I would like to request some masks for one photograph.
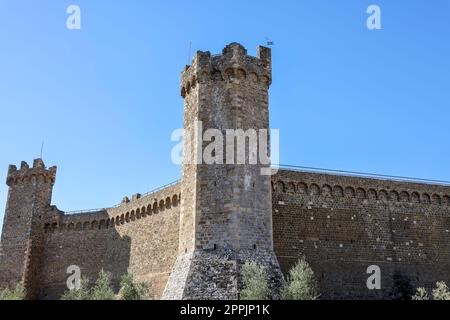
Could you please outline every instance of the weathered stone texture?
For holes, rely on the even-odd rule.
[[[48,271],[43,276],[42,281],[47,286],[56,288],[65,282],[67,265],[79,265],[84,275],[94,279],[101,269],[112,272],[114,283],[118,282],[120,276],[128,271],[132,273],[137,280],[150,283],[156,298],[160,297],[176,257],[179,225],[179,184],[138,199],[134,197],[132,201],[115,208],[107,209],[103,212],[56,217],[58,228],[54,231],[51,225],[47,227],[51,229],[46,235],[46,253],[44,257],[45,264]],[[49,290],[49,292],[60,292],[62,288],[58,290]]]
[[[274,239],[275,251],[282,268],[285,273],[301,256],[305,256],[312,266],[320,282],[323,298],[389,298],[393,287],[393,278],[396,273],[409,280],[412,287],[425,286],[430,288],[438,281],[443,280],[450,284],[450,187],[444,186],[314,173],[283,171],[272,177],[273,193]],[[378,265],[381,269],[382,290],[367,290],[366,281],[369,276],[366,272],[369,265]]]
[[[163,298],[167,299],[206,300],[204,299],[231,300],[239,299],[240,291],[243,287],[242,278],[242,266],[249,261],[253,261],[265,269],[268,277],[268,284],[274,298],[278,298],[284,281],[278,262],[273,252],[269,252],[266,250],[242,250],[221,249],[217,250],[196,250],[184,254],[180,254],[175,265],[163,295]]]

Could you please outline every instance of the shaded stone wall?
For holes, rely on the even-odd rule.
[[[150,195],[143,197],[135,195],[131,201],[126,200],[119,207],[107,209],[98,212],[70,215],[58,214],[54,216],[53,220],[44,225],[45,236],[42,271],[40,275],[40,298],[58,298],[66,288],[67,267],[71,265],[80,266],[82,275],[94,280],[101,269],[112,273],[114,285],[118,285],[119,277],[128,271],[132,273],[137,281],[144,281],[151,284],[155,298],[160,297],[176,257],[178,246],[179,214],[179,183]]]
[[[274,243],[275,251],[283,271],[287,272],[300,256],[304,255],[313,268],[320,283],[323,298],[389,298],[394,285],[394,275],[400,276],[413,287],[423,286],[431,288],[436,281],[443,280],[450,284],[450,187],[444,186],[322,174],[287,171],[282,170],[272,177],[273,197]],[[369,276],[366,272],[369,265],[378,265],[381,269],[381,280],[382,290],[368,291],[366,281]]]

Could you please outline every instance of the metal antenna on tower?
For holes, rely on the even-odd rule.
[[[40,159],[42,159],[43,150],[44,146],[44,141],[42,141],[40,155]]]
[[[191,61],[191,55],[192,43],[190,40],[189,44],[188,57],[187,65],[190,65]]]

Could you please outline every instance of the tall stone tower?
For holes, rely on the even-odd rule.
[[[40,259],[43,248],[43,225],[51,213],[50,207],[53,187],[56,174],[56,167],[46,168],[41,159],[35,159],[31,169],[26,162],[22,162],[20,169],[12,164],[9,168],[6,182],[9,188],[0,246],[0,287],[13,286],[20,282],[25,286],[27,297],[34,298],[37,293],[40,269]]]
[[[239,44],[233,43],[224,48],[222,55],[212,55],[208,52],[197,52],[192,64],[183,70],[181,78],[181,94],[184,99],[184,132],[181,211],[180,216],[179,254],[164,292],[163,299],[238,299],[241,286],[241,267],[247,261],[253,261],[266,268],[271,288],[275,296],[283,279],[273,248],[272,221],[271,176],[263,173],[271,167],[263,155],[268,155],[269,149],[267,141],[269,125],[268,92],[271,81],[271,52],[269,48],[258,47],[258,57],[248,56],[245,48]],[[239,133],[244,133],[239,140]]]

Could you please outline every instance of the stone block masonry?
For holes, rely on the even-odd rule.
[[[25,286],[28,298],[58,299],[66,288],[67,268],[72,265],[80,266],[83,276],[93,279],[101,269],[111,272],[116,286],[121,275],[131,271],[137,280],[151,284],[155,299],[238,299],[242,283],[242,265],[247,261],[255,261],[266,269],[271,290],[275,298],[279,296],[284,276],[300,257],[304,256],[311,265],[319,281],[323,299],[390,299],[395,288],[394,278],[400,276],[413,287],[424,286],[429,288],[442,279],[450,285],[450,186],[285,170],[281,170],[272,176],[260,175],[264,164],[202,164],[188,161],[204,143],[194,139],[194,148],[183,154],[184,162],[179,182],[149,194],[125,197],[120,205],[91,212],[65,213],[50,203],[56,176],[56,167],[46,168],[42,159],[35,160],[32,167],[23,161],[19,168],[10,165],[6,182],[9,189],[0,247],[0,287],[12,286],[21,281]],[[195,121],[202,121],[204,129],[216,129],[221,132],[231,129],[269,129],[268,93],[271,82],[272,61],[270,48],[259,47],[257,57],[248,55],[246,49],[237,43],[231,43],[218,55],[198,51],[191,66],[185,66],[181,76],[181,94],[184,100],[184,118],[185,138],[192,135]],[[381,267],[381,290],[369,290],[366,285],[367,269],[371,264]]]
[[[50,272],[45,272],[42,276],[42,282],[47,288],[39,296],[55,298],[64,288],[64,284],[67,277],[66,268],[70,265],[77,265],[81,267],[82,274],[91,278],[95,278],[101,269],[112,272],[114,284],[118,284],[121,275],[127,272],[131,272],[137,280],[149,283],[153,289],[154,297],[158,298],[163,290],[176,256],[179,224],[179,183],[141,198],[137,197],[117,207],[94,213],[69,215],[58,215],[49,223],[45,225],[45,247],[49,249],[45,251],[43,259],[46,267]]]
[[[285,273],[299,257],[305,256],[312,266],[320,282],[323,297],[331,299],[389,299],[394,289],[394,276],[400,276],[414,288],[424,286],[431,289],[437,281],[443,280],[450,284],[450,186],[435,185],[314,173],[286,171],[282,170],[272,177],[275,252]],[[381,269],[381,290],[367,290],[366,281],[369,276],[366,272],[369,265],[378,265]]]

